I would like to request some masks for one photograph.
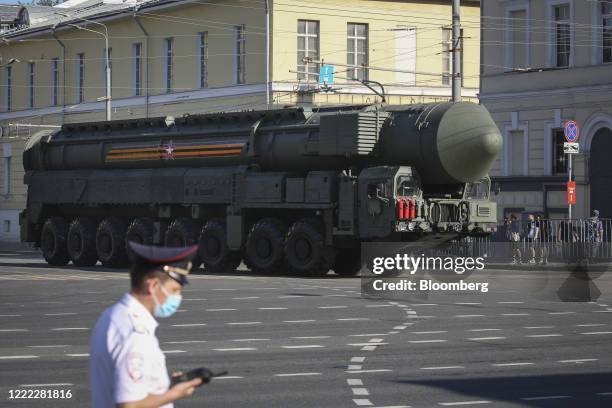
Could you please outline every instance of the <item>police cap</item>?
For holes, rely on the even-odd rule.
[[[187,277],[192,267],[192,260],[198,252],[198,245],[187,247],[160,247],[149,245],[145,245],[129,241],[128,246],[133,265],[146,270],[151,270],[155,269],[168,274],[173,279],[183,285],[188,283]]]

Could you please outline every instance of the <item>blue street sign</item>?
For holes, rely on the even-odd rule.
[[[332,85],[334,81],[334,66],[332,65],[322,65],[320,69],[319,82],[319,84],[325,84]]]
[[[577,141],[579,137],[579,128],[576,122],[572,120],[568,120],[570,121],[567,121],[564,127],[564,133],[566,140],[570,143],[578,142]]]

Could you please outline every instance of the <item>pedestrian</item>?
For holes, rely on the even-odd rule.
[[[539,231],[539,235],[537,244],[539,248],[540,264],[547,264],[548,260],[548,244],[550,241],[550,232],[551,228],[550,225],[550,221],[544,218],[542,214],[538,214],[536,220]]]
[[[142,245],[130,242],[128,246],[133,263],[130,273],[131,289],[117,303],[105,310],[98,320],[91,338],[89,367],[92,408],[173,407],[171,402],[190,396],[201,382],[200,378],[179,383],[171,387],[164,357],[155,334],[158,324],[154,317],[165,318],[175,313],[180,306],[182,287],[187,283],[187,276],[192,266],[190,259],[197,253],[197,246],[182,248],[165,248]],[[174,372],[173,377],[182,374]]]
[[[589,243],[589,247],[590,249],[589,254],[591,258],[595,258],[599,256],[599,248],[603,240],[603,224],[599,216],[599,211],[595,209],[593,212],[593,216],[588,220],[587,225],[587,239]]]
[[[518,264],[522,263],[522,256],[520,246],[521,235],[520,232],[520,226],[516,216],[512,214],[507,224],[507,237],[511,244],[512,256],[512,264]]]
[[[538,241],[540,237],[539,225],[536,221],[534,214],[528,214],[528,227],[527,240],[531,256],[531,258],[529,261],[530,264],[536,264],[536,248]]]

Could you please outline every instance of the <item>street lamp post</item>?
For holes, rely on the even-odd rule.
[[[110,54],[109,44],[108,29],[106,25],[102,23],[80,17],[75,17],[64,13],[56,12],[54,13],[58,15],[69,18],[74,18],[86,22],[99,25],[104,28],[104,32],[97,31],[76,25],[67,23],[70,26],[80,30],[83,30],[95,33],[104,37],[105,41],[105,62],[106,84],[106,94],[105,98],[106,104],[106,120],[111,121],[111,103],[112,99],[111,94],[111,77]]]

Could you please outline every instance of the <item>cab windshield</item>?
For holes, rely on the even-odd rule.
[[[397,184],[397,196],[414,196],[419,195],[420,189],[420,179],[415,174],[410,176],[399,176]]]
[[[464,198],[470,200],[486,200],[489,198],[490,184],[490,178],[485,178],[478,181],[479,182],[466,183],[465,187],[465,191]]]

